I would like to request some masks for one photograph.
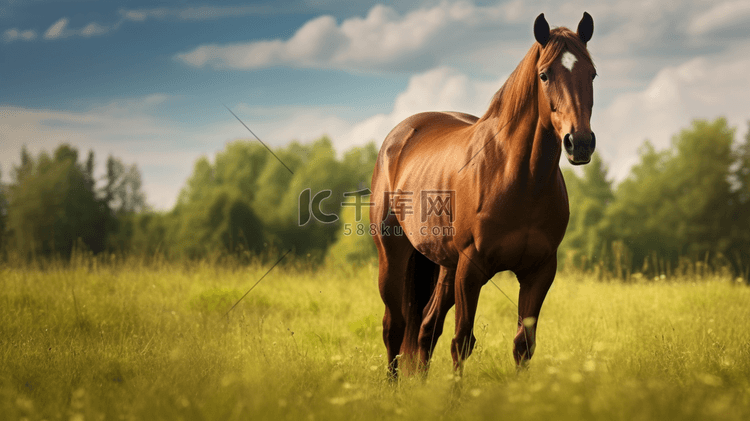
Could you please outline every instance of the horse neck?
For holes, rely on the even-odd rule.
[[[549,124],[545,125],[540,118],[537,96],[538,92],[534,89],[533,100],[529,100],[518,109],[518,115],[513,117],[513,121],[504,121],[499,115],[482,121],[486,133],[500,133],[490,143],[493,147],[488,146],[489,151],[488,157],[494,165],[500,165],[503,170],[494,172],[503,179],[498,182],[506,180],[515,180],[520,184],[537,189],[556,179],[554,176],[558,170],[561,151],[561,146]]]

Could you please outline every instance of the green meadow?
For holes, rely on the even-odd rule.
[[[70,263],[40,266],[6,263],[0,269],[0,411],[5,419],[54,420],[154,419],[217,420],[276,419],[312,420],[349,419],[592,419],[627,420],[704,419],[750,420],[750,289],[728,277],[716,276],[613,282],[575,274],[559,274],[540,315],[537,351],[527,370],[517,373],[510,351],[515,330],[516,308],[503,292],[515,300],[518,285],[512,274],[498,274],[482,293],[475,328],[478,343],[461,379],[453,375],[448,345],[453,326],[451,313],[426,380],[408,377],[395,384],[388,383],[380,324],[383,308],[377,289],[377,269],[374,265],[310,267],[304,263],[281,265],[273,269],[227,316],[228,309],[269,270],[270,264],[241,265],[228,262],[171,263],[164,261],[75,256]]]

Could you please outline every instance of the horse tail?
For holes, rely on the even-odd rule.
[[[408,264],[403,293],[402,311],[405,321],[405,332],[400,352],[405,363],[402,367],[415,367],[418,357],[418,341],[420,329],[423,319],[424,310],[430,299],[436,286],[439,274],[439,266],[414,249]]]

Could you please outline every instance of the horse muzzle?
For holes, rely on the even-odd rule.
[[[563,139],[563,146],[565,150],[568,161],[573,165],[583,165],[589,163],[596,146],[596,140],[594,132],[584,133],[579,132],[574,134],[570,133],[566,134]]]

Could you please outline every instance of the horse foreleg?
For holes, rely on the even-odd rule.
[[[439,280],[431,298],[426,307],[423,314],[423,320],[420,330],[418,342],[419,344],[419,353],[421,370],[425,376],[429,369],[430,360],[438,339],[442,333],[446,315],[449,309],[454,305],[455,299],[454,293],[455,269],[443,267],[440,270]]]
[[[456,309],[455,314],[456,319],[455,334],[451,346],[454,369],[461,374],[463,361],[470,356],[476,342],[476,338],[473,334],[473,327],[481,288],[489,278],[478,265],[479,262],[472,260],[470,256],[464,255],[459,260],[456,272],[455,288],[454,292]]]
[[[513,355],[518,367],[523,367],[533,355],[536,344],[536,330],[541,307],[555,276],[557,265],[557,258],[553,256],[534,271],[518,275],[520,286],[518,305],[518,329],[514,341]]]
[[[414,250],[406,237],[400,236],[375,236],[375,242],[378,249],[379,261],[379,288],[382,299],[385,305],[385,311],[383,321],[383,338],[387,352],[389,377],[396,380],[398,367],[398,357],[404,338],[406,323],[403,311],[403,300],[406,280],[406,273],[410,256]],[[397,223],[394,218],[389,217],[382,223],[393,225]]]
[[[383,320],[383,338],[387,353],[388,365],[388,374],[390,380],[396,380],[398,367],[398,359],[397,359],[403,338],[405,329],[405,323],[403,318],[399,311],[394,311],[387,307],[386,308]]]

